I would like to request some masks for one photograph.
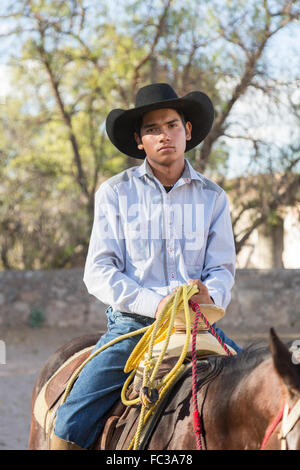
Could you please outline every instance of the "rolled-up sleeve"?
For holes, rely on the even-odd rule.
[[[83,280],[87,288],[88,292],[105,304],[112,306],[114,310],[125,312],[134,313],[150,317],[154,317],[158,305],[163,297],[149,288],[143,287],[124,273],[126,260],[125,249],[125,242],[119,210],[118,197],[113,188],[108,183],[103,183],[95,194],[95,206],[94,219],[87,258],[86,261]]]
[[[236,254],[231,220],[229,206],[227,197],[223,189],[216,199],[214,211],[207,240],[206,251],[201,279],[208,289],[210,295],[216,304],[226,309],[231,299],[231,292],[234,282]]]

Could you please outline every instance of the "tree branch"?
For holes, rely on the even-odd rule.
[[[62,97],[59,90],[59,83],[55,79],[53,71],[51,67],[51,62],[45,49],[43,43],[44,38],[43,35],[43,31],[40,31],[41,38],[41,42],[38,48],[40,55],[42,61],[44,65],[49,78],[50,84],[54,94],[60,113],[62,117],[63,121],[67,127],[69,132],[69,137],[73,151],[74,159],[77,170],[77,181],[88,201],[90,201],[90,196],[87,183],[85,174],[82,165],[80,153],[78,143],[72,127],[72,123],[70,115],[66,111]]]
[[[134,75],[132,79],[131,90],[132,99],[136,95],[139,76],[139,71],[143,66],[152,56],[156,46],[161,36],[169,10],[173,0],[167,0],[165,6],[158,23],[156,27],[156,33],[154,37],[149,51],[135,66]]]
[[[290,15],[287,19],[282,21],[280,25],[274,30],[270,32],[270,24],[268,16],[266,20],[263,38],[256,50],[248,50],[238,37],[234,42],[242,48],[246,55],[247,59],[243,73],[239,82],[234,89],[231,97],[215,120],[214,125],[210,133],[204,141],[200,152],[196,159],[196,167],[200,172],[204,172],[213,145],[218,138],[225,132],[225,123],[234,105],[245,92],[252,83],[253,79],[257,73],[256,67],[258,61],[261,57],[264,50],[269,39],[287,24],[288,22],[293,21],[294,16]],[[228,37],[224,36],[227,41]]]

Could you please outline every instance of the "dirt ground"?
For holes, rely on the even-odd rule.
[[[72,339],[78,336],[89,333],[95,333],[95,329],[91,327],[83,328],[61,328],[57,329],[44,327],[38,329],[26,327],[21,329],[11,329],[4,332],[0,332],[0,339],[5,342],[6,358],[6,364],[0,363],[0,450],[23,450],[27,449],[30,426],[31,414],[31,396],[34,383],[38,373],[48,358],[60,347]],[[102,334],[99,330],[99,336]]]
[[[84,328],[61,328],[57,329],[51,328],[33,328],[11,329],[4,332],[0,332],[0,340],[5,342],[6,356],[6,364],[0,364],[0,450],[23,450],[27,449],[30,426],[31,412],[31,395],[34,383],[38,373],[48,358],[60,347],[72,339],[78,336],[89,333],[95,333],[95,328],[89,327]],[[242,346],[246,345],[248,342],[239,337],[232,337]],[[103,333],[99,329],[99,336]]]

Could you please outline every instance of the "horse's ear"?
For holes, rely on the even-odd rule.
[[[299,393],[300,389],[300,364],[293,360],[293,355],[278,337],[274,329],[272,327],[270,330],[270,349],[273,357],[273,361],[275,369],[281,378],[288,389],[292,394]]]

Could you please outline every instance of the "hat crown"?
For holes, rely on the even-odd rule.
[[[167,100],[177,99],[179,97],[170,85],[165,83],[157,83],[155,84],[151,84],[143,87],[137,92],[135,106],[139,107]]]

